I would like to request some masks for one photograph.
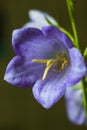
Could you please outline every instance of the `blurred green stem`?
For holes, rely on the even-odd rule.
[[[82,85],[83,97],[83,103],[86,116],[86,126],[87,124],[87,91],[86,90],[87,88],[85,84],[85,79],[84,77],[82,81]]]
[[[71,23],[73,33],[74,37],[74,44],[79,50],[79,45],[77,32],[75,23],[73,15],[73,1],[71,0],[66,0],[66,2],[68,10]]]

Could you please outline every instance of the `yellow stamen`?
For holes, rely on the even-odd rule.
[[[58,66],[58,68],[56,71],[55,67],[53,70],[56,72],[60,72],[67,66],[69,62],[67,56],[65,55],[57,54],[55,59],[44,59],[46,60],[40,59],[33,59],[32,62],[43,64],[46,64],[46,67],[44,71],[42,79],[44,80],[46,77],[48,73],[48,72],[52,66],[55,66],[53,67]]]
[[[45,65],[48,61],[49,60],[45,60],[39,59],[41,60],[37,59],[33,59],[35,60],[32,60],[32,62],[41,63],[45,63]]]
[[[44,73],[42,79],[44,80],[46,77],[50,68],[51,68],[54,62],[54,60],[53,59],[47,60],[43,60],[39,59],[41,60],[37,59],[33,59],[35,60],[32,60],[32,62],[41,63],[45,63],[46,65],[46,69],[45,67]]]
[[[46,69],[45,67],[44,73],[42,79],[44,80],[46,77],[50,68],[53,66],[54,62],[54,60],[48,60],[47,64],[46,65]]]
[[[62,64],[61,68],[63,71],[63,69],[67,64],[68,66],[68,60],[67,62],[66,58]]]

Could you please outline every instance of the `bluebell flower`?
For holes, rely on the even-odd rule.
[[[68,117],[71,122],[79,125],[84,124],[86,123],[85,110],[84,112],[83,100],[82,87],[81,89],[82,86],[80,81],[79,83],[74,86],[74,88],[72,87],[67,87],[65,94],[66,108]],[[81,87],[79,89],[75,89],[75,87]]]
[[[28,12],[29,19],[31,20],[24,25],[24,27],[33,27],[34,28],[34,27],[37,27],[38,29],[41,29],[43,26],[49,26],[50,24],[51,23],[52,25],[54,25],[54,26],[58,26],[58,24],[57,21],[51,16],[47,13],[39,10],[35,10],[35,9],[33,9]],[[50,21],[48,22],[48,21]],[[49,23],[49,22],[51,22]]]
[[[18,29],[13,31],[12,40],[12,45],[16,55],[10,62],[8,65],[6,70],[4,79],[11,84],[21,88],[32,87],[33,94],[35,98],[43,107],[48,109],[49,108],[55,104],[64,94],[66,89],[66,87],[75,85],[75,84],[81,80],[86,73],[86,68],[83,57],[82,56],[79,50],[74,47],[73,46],[69,38],[61,31],[57,28],[53,26],[46,26],[41,29],[26,27],[28,28],[24,28]]]

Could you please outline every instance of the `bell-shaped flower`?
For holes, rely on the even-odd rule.
[[[43,11],[32,9],[34,10],[30,10],[28,13],[30,20],[29,22],[24,25],[24,27],[34,27],[32,28],[36,27],[40,29],[44,26],[49,26],[51,24],[55,26],[58,26],[58,24],[56,20],[51,16],[45,12],[41,12]]]
[[[66,87],[71,86],[72,86],[81,80],[86,73],[86,68],[83,57],[82,56],[79,50],[72,46],[72,44],[68,37],[61,31],[57,28],[53,26],[47,26],[45,27],[44,27],[40,30],[36,28],[23,28],[15,30],[14,31],[12,37],[12,45],[15,52],[17,56],[16,56],[12,59],[8,65],[6,70],[4,79],[11,84],[20,87],[25,87],[23,88],[29,87],[33,87],[33,94],[36,100],[44,107],[48,109],[52,106],[64,95]]]
[[[82,88],[81,82],[77,84],[73,87],[67,87],[65,94],[66,108],[68,117],[72,123],[79,124],[77,125],[84,124],[86,123],[86,119],[85,114],[83,103],[83,95],[82,90],[81,86]],[[79,89],[77,88],[80,87]]]

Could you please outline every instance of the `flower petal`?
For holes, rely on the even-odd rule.
[[[68,116],[68,117],[73,123],[77,124],[81,124],[85,123],[86,119],[85,118],[85,114],[84,109],[82,103],[82,90],[80,89],[73,89],[73,87],[67,87],[65,94],[66,104],[66,108]],[[79,85],[81,84],[77,84],[76,87]]]
[[[37,79],[42,77],[45,66],[46,65],[40,64],[40,65],[29,61],[25,61],[27,60],[23,57],[21,57],[17,56],[13,58],[8,65],[5,73],[4,80],[5,80],[11,84],[19,87],[29,87],[33,86]]]
[[[23,56],[27,51],[28,53],[28,49],[31,47],[29,47],[31,42],[31,45],[33,41],[34,43],[39,41],[38,40],[38,38],[41,42],[41,38],[43,41],[43,37],[44,37],[42,33],[39,29],[31,28],[26,28],[28,29],[24,28],[20,28],[22,29],[17,29],[13,31],[12,38],[12,43],[14,50],[18,55],[22,55]]]
[[[69,85],[67,86],[72,86],[80,81],[83,77],[84,76],[85,76],[87,71],[84,60],[81,54],[78,49],[74,48],[73,48],[69,50],[70,54],[71,64],[71,71],[69,77],[69,83],[68,81]]]
[[[15,30],[13,33],[12,41],[13,45],[13,47],[16,53],[21,56],[25,56],[29,58],[28,59],[32,57],[32,59],[39,59],[40,58],[44,59],[51,58],[51,59],[55,57],[55,54],[60,52],[63,51],[66,53],[68,53],[68,49],[64,46],[62,39],[61,41],[62,37],[51,37],[51,35],[43,30],[42,31],[38,29],[34,28],[23,28],[21,29]],[[54,29],[55,27],[48,26],[44,29],[48,28],[46,29],[50,28]]]
[[[29,11],[29,15],[31,19],[31,20],[39,22],[43,22],[44,27],[45,26],[48,25],[49,25],[47,21],[46,22],[46,18],[55,25],[59,25],[58,24],[54,18],[45,12],[44,12],[37,10],[31,10]],[[45,24],[46,25],[44,25],[44,24]]]
[[[27,23],[22,27],[26,28],[30,28],[28,27],[35,28],[41,29],[44,25],[37,22],[31,21]]]
[[[59,73],[57,73],[50,71],[47,76],[45,80],[38,80],[35,84],[33,88],[33,94],[35,98],[43,107],[47,109],[53,106],[64,94],[67,84],[68,80],[67,81],[68,69],[67,72]]]
[[[43,30],[44,34],[50,38],[53,38],[58,40],[59,41],[60,39],[67,48],[72,48],[73,46],[71,40],[67,37],[69,36],[64,35],[66,34],[64,33],[57,28],[53,26],[48,27],[50,26],[46,27],[43,27]]]
[[[32,20],[26,24],[25,25],[24,27],[36,27],[40,29],[44,26],[46,26],[51,25],[47,22],[46,17],[53,25],[57,26],[58,24],[55,19],[54,20],[51,16],[44,12],[37,10],[33,9],[35,10],[30,10],[29,13],[29,18]]]

